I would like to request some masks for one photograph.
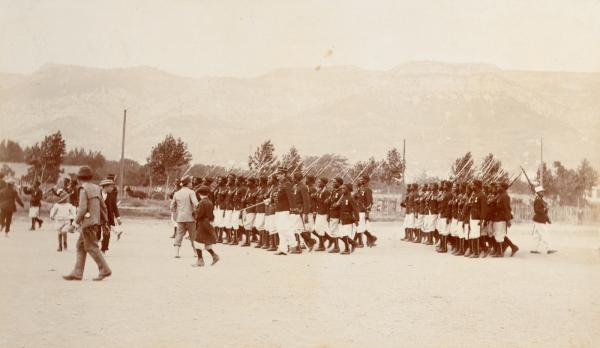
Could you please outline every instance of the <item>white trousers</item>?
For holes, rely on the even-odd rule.
[[[279,236],[280,240],[278,251],[288,253],[288,246],[295,246],[295,238],[294,234],[291,230],[290,225],[290,212],[288,211],[275,212],[275,218],[276,230]]]
[[[533,237],[536,242],[536,246],[535,250],[543,253],[547,253],[547,251],[551,249],[550,243],[548,241],[548,234],[547,225],[542,223],[534,222],[533,231],[532,230]]]

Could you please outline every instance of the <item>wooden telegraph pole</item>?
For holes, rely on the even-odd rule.
[[[544,166],[543,157],[543,137],[541,137],[540,140],[540,186],[544,187],[543,186]]]
[[[125,142],[126,120],[126,109],[124,109],[123,123],[122,130],[122,142],[121,155],[120,164],[119,185],[119,193],[124,197],[123,185],[124,183],[124,154]]]

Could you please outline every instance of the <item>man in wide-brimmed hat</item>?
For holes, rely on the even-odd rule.
[[[79,191],[79,203],[77,209],[77,213],[72,225],[76,228],[81,228],[80,234],[77,244],[76,264],[73,271],[68,275],[62,277],[66,280],[82,280],[87,253],[89,254],[96,263],[99,269],[99,275],[92,280],[99,281],[113,274],[98,247],[96,236],[97,232],[107,221],[107,217],[106,206],[103,199],[101,189],[98,185],[91,183],[94,174],[89,166],[82,166],[79,170],[77,177],[81,184]]]

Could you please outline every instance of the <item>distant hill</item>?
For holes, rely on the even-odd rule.
[[[50,131],[62,130],[69,147],[80,146],[100,150],[109,158],[120,157],[120,137],[123,107],[128,109],[126,156],[144,162],[152,146],[170,132],[188,142],[195,161],[228,165],[230,161],[244,162],[250,150],[266,139],[272,138],[280,154],[295,144],[302,154],[341,153],[352,161],[374,156],[380,159],[390,147],[401,147],[403,137],[407,139],[408,174],[417,175],[425,170],[439,174],[444,174],[454,158],[469,150],[478,158],[492,151],[511,168],[521,164],[533,168],[539,152],[537,144],[541,135],[545,140],[545,158],[561,160],[571,166],[587,156],[597,167],[600,163],[600,73],[509,71],[482,64],[449,64],[434,62],[413,62],[385,71],[370,71],[352,67],[327,67],[319,69],[279,69],[258,77],[242,79],[222,77],[190,78],[177,76],[152,68],[101,69],[49,64],[30,75],[0,74],[0,138],[11,138],[25,145],[38,141]]]

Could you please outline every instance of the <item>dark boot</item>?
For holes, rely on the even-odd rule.
[[[256,244],[255,248],[262,248],[264,241],[264,234],[261,230],[261,232],[259,232],[259,236],[257,237],[259,237],[257,245]]]
[[[344,251],[340,253],[343,255],[347,255],[351,253],[350,252],[348,246],[348,237],[343,237],[341,238],[344,244]]]
[[[330,253],[338,253],[340,252],[339,243],[339,238],[334,238],[332,237],[334,248],[328,251]]]
[[[425,244],[427,245],[431,245],[435,244],[433,242],[433,234],[435,233],[431,232],[428,232],[427,235],[427,240]]]
[[[244,244],[240,245],[243,247],[250,247],[251,245],[251,240],[252,236],[251,235],[251,231],[246,230],[242,230],[245,236],[245,240]]]
[[[376,246],[377,237],[370,233],[369,231],[365,231],[364,234],[366,235],[367,239],[367,245],[368,247],[372,247]]]
[[[473,252],[471,253],[470,258],[479,258],[480,250],[479,239],[478,238],[472,240],[471,239]]]
[[[268,249],[270,248],[271,240],[269,233],[270,232],[264,231],[263,230],[264,240],[263,244],[262,249]]]
[[[59,233],[58,236],[58,247],[57,252],[61,252],[63,250],[62,245],[62,233]]]
[[[355,242],[358,248],[364,248],[363,240],[362,235],[364,233],[356,233],[355,240]]]
[[[457,256],[463,256],[465,253],[465,242],[464,238],[460,238],[459,241],[459,247],[458,252],[453,255]]]
[[[413,241],[413,243],[421,243],[422,239],[423,232],[420,229],[416,231],[416,237]]]
[[[256,228],[253,227],[252,230],[252,237],[251,242],[259,242],[259,233],[256,229]]]
[[[175,238],[177,230],[177,227],[173,227],[173,232],[171,236],[169,237],[171,238]]]
[[[492,257],[503,257],[504,255],[504,250],[505,250],[503,245],[504,243],[497,242],[495,243],[496,247],[496,250]]]
[[[447,236],[441,236],[440,244],[437,250],[437,252],[441,253],[445,253],[448,251],[447,248]]]
[[[469,240],[465,239],[465,251],[464,255],[465,257],[469,257],[473,251],[472,246],[472,240]]]
[[[35,230],[35,222],[36,222],[35,218],[32,218],[31,221],[31,225],[30,230],[33,231]]]
[[[63,250],[67,251],[67,234],[65,233],[60,234],[62,235],[63,243]]]
[[[325,243],[325,237],[323,236],[319,236],[318,245],[318,249],[317,247],[316,251],[324,251],[326,250],[324,245]]]
[[[277,251],[277,234],[273,234],[271,235],[270,236],[270,248],[267,250],[270,251]]]
[[[513,243],[512,242],[508,237],[505,237],[504,240],[504,244],[507,244],[511,249],[511,253],[510,257],[512,257],[518,252],[519,248]]]

